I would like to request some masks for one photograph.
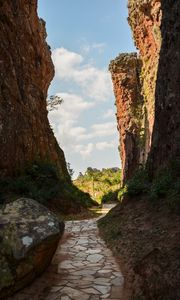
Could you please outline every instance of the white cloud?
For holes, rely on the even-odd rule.
[[[51,111],[49,114],[49,118],[52,123],[57,122],[55,123],[59,122],[60,119],[62,124],[65,120],[65,122],[68,120],[77,120],[82,112],[91,108],[95,105],[93,102],[89,102],[84,100],[81,96],[73,94],[67,93],[62,93],[56,94],[62,97],[64,101],[63,102],[62,104],[58,106],[56,110]]]
[[[53,128],[55,135],[61,146],[66,152],[71,153],[79,153],[83,159],[87,157],[91,154],[93,150],[103,150],[107,148],[112,148],[112,142],[107,143],[105,142],[99,142],[97,143],[96,139],[104,137],[112,136],[117,133],[116,122],[109,122],[94,124],[88,127],[79,126],[79,119],[84,112],[89,109],[93,107],[94,103],[83,100],[83,98],[77,95],[65,93],[61,93],[60,95],[64,100],[62,104],[57,106],[56,110],[49,111],[49,119],[50,123]],[[86,142],[88,144],[83,144]]]
[[[56,110],[49,111],[49,119],[51,126],[52,126],[57,139],[62,147],[66,149],[70,147],[73,148],[79,140],[83,139],[86,135],[86,128],[78,125],[78,121],[82,113],[87,110],[93,107],[94,103],[83,100],[83,98],[74,94],[63,93],[59,94],[64,100],[62,104],[57,106]]]
[[[89,143],[86,145],[79,145],[79,144],[75,146],[75,151],[76,153],[80,153],[83,158],[84,159],[88,157],[92,152],[94,148],[94,147],[93,143]]]
[[[103,118],[106,119],[116,116],[115,115],[115,111],[114,113],[113,109],[109,109],[104,113]]]
[[[96,149],[100,151],[102,151],[106,149],[110,149],[115,147],[116,144],[115,141],[108,142],[104,141],[106,142],[102,142],[96,143]]]
[[[100,100],[107,100],[112,98],[112,87],[110,75],[106,70],[95,67],[92,61],[86,61],[83,55],[68,50],[64,48],[59,48],[54,50],[52,55],[56,71],[56,84],[58,80],[66,92],[63,92],[56,94],[64,100],[62,104],[56,107],[56,109],[49,112],[49,120],[58,141],[68,158],[73,156],[81,160],[91,159],[91,154],[95,155],[100,152],[114,147],[112,141],[105,141],[106,137],[112,139],[117,135],[116,122],[110,122],[109,119],[114,113],[112,109],[107,110],[103,117],[103,112],[104,108]],[[94,117],[93,108],[97,109],[100,113],[101,117],[105,121],[102,123],[96,123],[98,119],[98,116]],[[90,51],[93,49],[99,51],[105,46],[102,44],[92,44]],[[86,122],[86,113],[88,119]],[[75,91],[70,93],[69,91]]]
[[[87,44],[87,43],[81,46],[81,52],[86,55],[90,53],[91,51],[95,50],[100,54],[102,54],[103,53],[106,46],[106,44],[104,43],[99,43]]]
[[[68,50],[64,48],[57,48],[52,52],[52,57],[55,67],[56,74],[56,78],[67,81],[71,81],[78,85],[82,90],[82,92],[90,98],[95,100],[106,101],[112,94],[112,87],[110,75],[107,70],[101,69],[95,67],[92,62],[87,64],[85,62],[83,56],[77,53]],[[98,44],[95,46],[98,47]]]
[[[92,125],[93,135],[94,136],[99,137],[110,136],[116,134],[117,134],[117,127],[116,122],[108,122],[104,123],[96,124]]]

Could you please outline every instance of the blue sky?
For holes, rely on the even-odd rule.
[[[71,165],[77,176],[79,172],[84,172],[88,166],[99,168],[120,166],[120,160],[118,150],[118,136],[114,102],[115,102],[110,75],[108,71],[108,65],[111,59],[115,58],[119,53],[135,51],[131,35],[130,29],[127,22],[127,0],[57,0],[49,1],[39,0],[38,14],[46,21],[46,27],[48,35],[47,40],[52,50],[52,56],[55,67],[56,74],[49,90],[49,95],[59,94],[64,100],[63,104],[53,111],[49,113],[49,119],[59,143],[65,153],[66,159]]]

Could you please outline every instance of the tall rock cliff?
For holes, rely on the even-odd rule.
[[[120,259],[125,276],[125,294],[122,299],[174,300],[180,298],[180,220],[179,216],[180,206],[180,105],[180,1],[161,0],[129,0],[129,19],[133,32],[134,39],[139,50],[139,60],[143,63],[140,75],[142,102],[147,112],[147,119],[144,136],[146,143],[145,151],[147,160],[146,167],[150,176],[146,176],[146,172],[139,172],[127,186],[127,197],[103,219],[100,220],[100,228],[106,241]],[[132,102],[129,96],[133,87],[127,88],[127,92],[123,94],[124,82],[120,79],[119,84],[113,79],[117,104],[125,116],[124,110],[128,107],[127,114],[132,108],[136,98]],[[121,78],[124,63],[119,60],[119,66],[112,73],[113,78]],[[133,67],[126,69],[126,77],[131,77]],[[123,106],[121,109],[118,98],[121,94]],[[121,115],[120,124],[124,125],[124,119]],[[123,131],[129,131],[127,124]],[[135,122],[138,126],[142,123]],[[136,159],[130,163],[136,163]],[[138,98],[138,94],[133,94]],[[127,154],[129,149],[125,149]]]
[[[147,116],[148,126],[149,130],[147,130],[146,135],[146,148],[147,152],[149,152],[151,145],[152,134],[154,122],[155,100],[155,94],[157,74],[159,59],[159,53],[161,46],[161,30],[160,28],[162,16],[161,5],[161,0],[129,0],[129,4],[128,6],[129,12],[129,16],[128,20],[132,30],[135,43],[136,46],[139,51],[139,55],[142,62],[142,70],[140,75],[142,84],[142,90],[141,92],[143,96],[147,111]]]
[[[29,163],[37,159],[49,161],[56,164],[62,177],[67,177],[67,172],[65,160],[63,152],[59,147],[48,122],[46,104],[47,90],[54,75],[54,71],[49,48],[45,41],[46,37],[45,24],[37,15],[37,0],[28,1],[24,0],[8,0],[4,1],[0,1],[0,94],[0,143],[1,147],[0,156],[0,169],[1,175],[13,175],[16,171],[25,167]]]
[[[162,16],[161,35],[162,33],[162,44],[160,54],[159,64],[157,76],[157,80],[155,96],[155,120],[152,141],[152,146],[149,158],[149,162],[148,166],[152,175],[156,172],[157,168],[167,165],[169,161],[173,160],[180,159],[180,1],[173,1],[163,0],[161,4]]]
[[[118,129],[120,133],[120,152],[122,164],[122,185],[132,176],[138,165],[144,164],[145,159],[144,130],[146,122],[146,114],[144,110],[144,101],[141,92],[142,87],[140,82],[141,64],[141,60],[138,58],[136,53],[132,53],[130,54],[120,54],[115,60],[111,61],[109,68],[112,75],[112,79],[114,87],[114,91],[116,100]]]
[[[132,65],[127,63],[125,73],[124,70],[124,62],[121,58],[121,56],[110,63],[110,69],[116,98],[117,108],[118,126],[120,130],[120,136],[121,154],[123,172],[123,183],[125,183],[133,174],[136,169],[141,165],[146,163],[151,147],[152,137],[155,115],[155,97],[157,77],[157,73],[159,62],[159,55],[161,47],[162,38],[161,33],[161,21],[162,19],[161,0],[129,0],[128,4],[129,14],[128,20],[131,27],[136,47],[138,48],[139,52],[137,56],[138,65],[139,65],[137,72]],[[122,72],[126,78],[134,78],[131,86],[126,85],[126,91],[124,94],[124,78],[122,81]],[[133,148],[132,147],[132,143],[127,143],[124,134],[133,138],[136,136]],[[138,114],[133,113],[129,114],[129,111],[134,111],[134,103],[138,103]],[[124,115],[129,115],[130,122],[124,122]],[[132,54],[126,54],[127,60],[131,60]],[[136,135],[135,133],[134,126],[129,126],[128,123],[134,123],[136,127]],[[118,63],[118,68],[111,68],[112,64],[117,65]],[[117,84],[117,78],[120,79]],[[139,153],[138,155],[134,155],[134,153]],[[126,159],[131,156],[131,159]],[[132,92],[133,90],[138,92]]]

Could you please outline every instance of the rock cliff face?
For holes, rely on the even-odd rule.
[[[155,114],[155,97],[157,74],[159,59],[159,54],[161,46],[161,29],[160,29],[162,17],[161,2],[157,0],[143,0],[137,1],[133,0],[129,0],[129,16],[128,20],[132,30],[136,47],[139,49],[139,54],[137,59],[138,63],[138,67],[134,68],[135,67],[127,62],[132,60],[132,54],[126,54],[126,68],[124,68],[124,61],[121,54],[118,58],[111,62],[110,66],[116,99],[117,107],[118,126],[120,130],[120,140],[121,156],[123,172],[123,184],[131,177],[138,166],[144,164],[147,160],[151,145]],[[126,84],[131,77],[131,85]],[[138,103],[138,109],[136,108],[134,113],[134,106]],[[119,66],[113,68],[112,65]],[[125,116],[126,121],[123,120]],[[124,93],[124,87],[126,91]],[[126,142],[130,140],[132,142]]]
[[[180,299],[180,288],[179,284],[180,278],[180,226],[179,222],[180,194],[179,184],[180,180],[179,162],[180,154],[180,40],[180,1],[160,0],[129,0],[129,22],[132,28],[135,41],[139,51],[139,59],[142,63],[142,68],[140,73],[141,93],[143,97],[142,105],[146,108],[147,118],[145,130],[145,145],[146,167],[150,176],[144,185],[142,177],[136,178],[132,181],[132,188],[122,203],[116,206],[105,218],[100,221],[101,230],[104,237],[116,254],[120,257],[121,265],[123,265],[127,290],[123,299],[173,300]],[[120,86],[114,81],[117,106],[119,102],[117,95],[121,94],[123,106],[121,112],[128,107],[128,112],[136,100],[128,97],[132,87],[128,88],[126,94],[122,92],[124,88],[124,82],[120,81]],[[121,61],[117,72],[113,71],[112,76],[114,78],[122,76],[123,63]],[[126,70],[126,77],[131,76],[132,68]],[[135,189],[142,184],[141,194]],[[123,116],[119,121],[123,127],[124,121]],[[124,149],[128,154],[128,148]],[[135,188],[132,192],[134,183]],[[142,124],[137,122],[138,126]],[[147,177],[145,172],[143,176]]]
[[[46,103],[47,90],[54,74],[54,70],[50,55],[50,51],[48,46],[45,41],[46,37],[45,24],[37,15],[37,0],[28,1],[23,0],[5,1],[0,1],[0,104],[0,143],[1,147],[0,156],[0,169],[1,175],[12,175],[17,171],[36,159],[47,160],[57,165],[61,176],[67,176],[67,172],[65,160],[63,152],[58,145],[49,124],[47,116]]]
[[[162,44],[160,54],[159,65],[157,77],[155,100],[155,121],[152,142],[152,146],[149,159],[149,166],[152,176],[159,167],[167,164],[171,160],[180,159],[180,66],[180,1],[170,1],[166,0],[161,3],[162,15],[162,23],[161,27],[162,37]]]
[[[139,164],[143,164],[145,159],[144,132],[145,125],[146,121],[146,116],[144,112],[144,101],[141,92],[142,87],[140,82],[141,62],[138,58],[136,52],[131,54],[120,54],[115,60],[111,61],[109,68],[112,75],[112,79],[114,87],[114,91],[116,99],[118,129],[120,133],[120,152],[122,163],[122,184],[124,184],[133,174]]]
[[[140,53],[140,58],[142,62],[142,69],[140,74],[142,85],[142,90],[141,92],[144,98],[145,106],[146,104],[148,126],[149,128],[146,133],[146,151],[149,152],[151,144],[152,134],[154,122],[155,100],[155,94],[157,74],[159,59],[159,53],[161,46],[161,28],[160,30],[162,16],[161,5],[161,0],[142,0],[138,1],[134,0],[129,0],[129,16],[128,20],[132,30],[135,44]]]

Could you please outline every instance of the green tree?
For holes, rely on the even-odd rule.
[[[68,161],[67,164],[67,169],[70,176],[72,178],[74,174],[74,171],[71,167],[71,165]]]
[[[47,105],[48,111],[57,110],[57,107],[63,103],[65,101],[58,95],[51,95],[47,100]]]

